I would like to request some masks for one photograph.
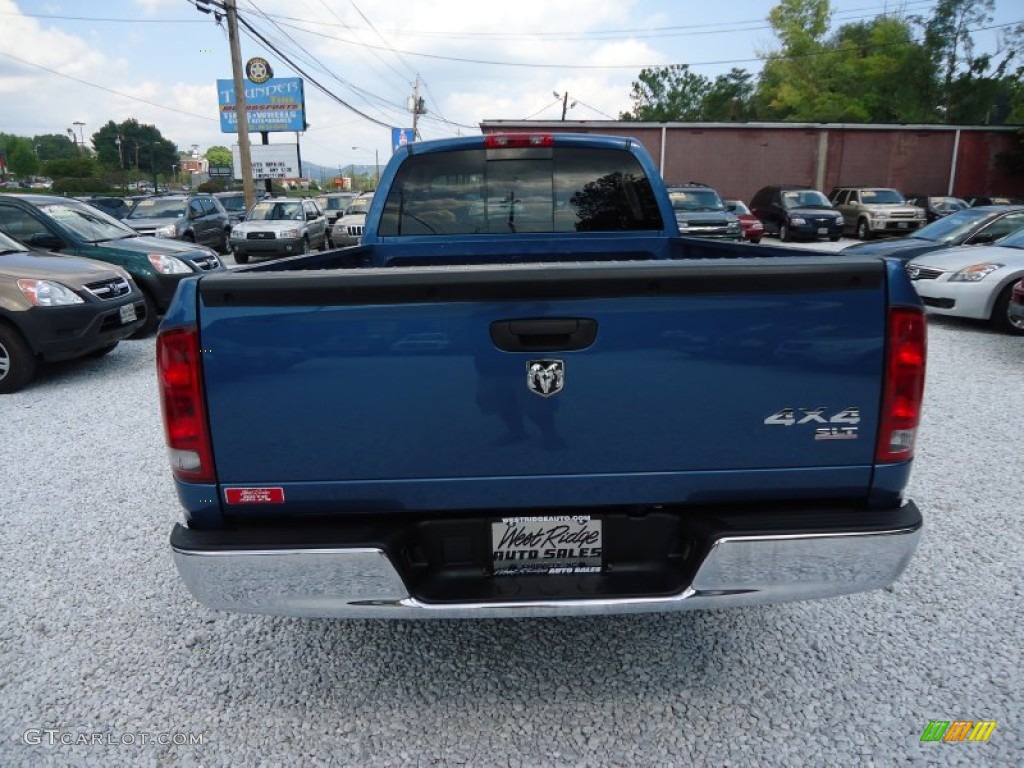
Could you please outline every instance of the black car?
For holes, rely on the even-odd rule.
[[[228,214],[230,222],[233,225],[244,220],[246,214],[245,193],[241,191],[214,192],[213,197],[217,199]]]
[[[929,224],[904,238],[883,240],[856,244],[843,249],[842,254],[889,256],[898,258],[905,263],[920,255],[944,248],[963,245],[985,245],[1024,228],[1024,206],[987,206],[968,208],[954,212]]]
[[[67,255],[82,256],[122,267],[130,274],[142,293],[146,303],[145,322],[137,334],[143,336],[155,330],[160,314],[165,312],[180,281],[188,276],[226,269],[216,253],[205,246],[163,238],[145,237],[97,208],[74,199],[55,196],[26,194],[0,194],[0,231],[32,248]]]
[[[958,197],[946,196],[909,195],[907,199],[907,203],[921,208],[925,210],[927,223],[930,223],[954,212],[970,207],[968,202]]]
[[[100,209],[117,219],[122,219],[130,213],[140,198],[140,197],[98,196],[83,199],[83,201]]]
[[[797,238],[814,240],[826,238],[833,242],[839,240],[843,232],[843,218],[841,213],[835,209],[823,193],[811,187],[796,185],[770,185],[762,188],[751,198],[750,211],[763,223],[766,234],[774,234],[784,241],[789,241]]]
[[[968,195],[963,198],[971,207],[994,206],[1020,205],[1024,204],[1024,199],[1016,197],[1008,196],[978,195]]]
[[[32,378],[39,363],[102,355],[114,349],[122,339],[129,337],[145,323],[145,304],[141,293],[126,271],[118,267],[92,260],[33,251],[12,238],[0,233],[0,394],[9,394],[25,386]]]
[[[139,201],[123,222],[141,234],[184,241],[208,246],[222,253],[227,253],[231,226],[228,214],[219,200],[210,194],[201,193],[197,194],[166,194],[147,198]]]

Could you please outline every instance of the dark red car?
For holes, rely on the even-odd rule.
[[[726,209],[738,217],[742,228],[742,239],[756,244],[761,240],[765,233],[763,224],[758,218],[754,216],[746,205],[740,200],[725,200]]]
[[[1012,290],[1008,311],[1009,322],[1016,327],[1024,330],[1024,278],[1015,284]]]

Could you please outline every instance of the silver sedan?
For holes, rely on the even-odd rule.
[[[1024,229],[1004,238],[992,245],[979,247],[967,246],[938,250],[915,258],[905,266],[915,288],[930,313],[987,320],[997,329],[1009,333],[1024,334],[1024,320],[1009,312],[1009,308],[1013,285],[1024,276]]]

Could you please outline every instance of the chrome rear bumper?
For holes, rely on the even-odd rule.
[[[895,581],[908,564],[922,534],[919,516],[915,524],[867,532],[717,537],[688,587],[675,595],[634,598],[431,603],[413,597],[386,553],[380,548],[190,549],[171,543],[175,563],[188,588],[203,605],[225,611],[303,617],[372,618],[469,618],[530,617],[660,612],[742,606],[837,596],[885,587]]]

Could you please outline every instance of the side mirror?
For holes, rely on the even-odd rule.
[[[59,250],[65,246],[64,242],[58,237],[48,232],[43,233],[35,233],[28,238],[27,244],[36,249],[54,251]]]

